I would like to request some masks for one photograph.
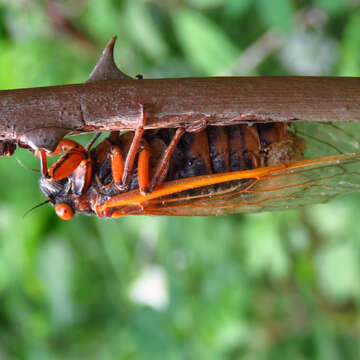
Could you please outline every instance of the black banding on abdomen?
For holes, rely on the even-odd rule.
[[[217,126],[208,126],[206,132],[208,137],[209,151],[211,161],[212,169],[214,173],[222,173],[230,171],[229,158],[229,142],[227,133],[226,128]]]

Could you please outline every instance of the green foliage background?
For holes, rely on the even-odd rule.
[[[171,218],[133,217],[113,221],[77,216],[70,223],[59,220],[50,206],[45,206],[22,218],[25,211],[44,199],[38,188],[39,174],[21,167],[14,158],[0,160],[0,359],[7,359],[300,359],[359,359],[360,333],[360,232],[359,223],[360,199],[356,194],[322,205],[292,211],[211,218]],[[84,82],[106,42],[117,33],[116,58],[120,68],[130,75],[141,73],[146,77],[206,76],[223,75],[276,75],[299,74],[360,76],[360,5],[358,0],[152,0],[79,0],[57,1],[60,10],[82,35],[63,25],[54,26],[54,16],[49,16],[48,3],[38,0],[0,0],[0,88],[4,89]],[[162,281],[158,287],[148,279],[149,288],[144,300],[134,299],[133,288],[147,273]],[[38,161],[25,151],[17,151],[16,156],[29,167],[38,168]],[[164,301],[151,306],[149,298],[161,294]]]

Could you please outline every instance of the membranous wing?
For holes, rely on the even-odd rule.
[[[135,190],[112,199],[113,205],[108,202],[106,206],[113,207],[113,216],[136,214],[191,216],[196,215],[222,215],[233,213],[255,212],[293,208],[309,204],[326,202],[337,196],[353,192],[360,191],[360,125],[355,123],[314,123],[298,122],[288,124],[288,131],[293,133],[297,137],[303,139],[305,144],[304,160],[288,161],[278,165],[260,167],[256,169],[201,176],[166,182],[157,188],[147,196],[141,196]]]

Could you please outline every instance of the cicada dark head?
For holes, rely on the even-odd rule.
[[[70,220],[77,210],[86,215],[95,215],[91,209],[91,201],[94,198],[92,188],[87,191],[86,195],[80,196],[74,190],[74,182],[71,176],[60,180],[55,181],[42,176],[39,182],[40,189],[48,199],[50,203],[55,209],[56,214],[63,220]]]
[[[70,178],[66,178],[58,181],[51,181],[43,176],[39,181],[40,189],[54,207],[58,214],[58,211],[63,212],[67,212],[69,219],[73,216],[74,211],[72,210],[74,205],[72,203],[71,199],[69,195],[71,189],[71,185],[69,179]],[[63,204],[66,204],[65,208],[64,208]],[[64,215],[61,217],[64,218]]]

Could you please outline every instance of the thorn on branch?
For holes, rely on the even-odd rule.
[[[109,80],[123,80],[132,79],[130,77],[119,70],[114,60],[114,56],[113,52],[115,43],[117,36],[114,36],[108,43],[102,53],[97,63],[91,73],[87,81],[85,82],[91,82]]]

